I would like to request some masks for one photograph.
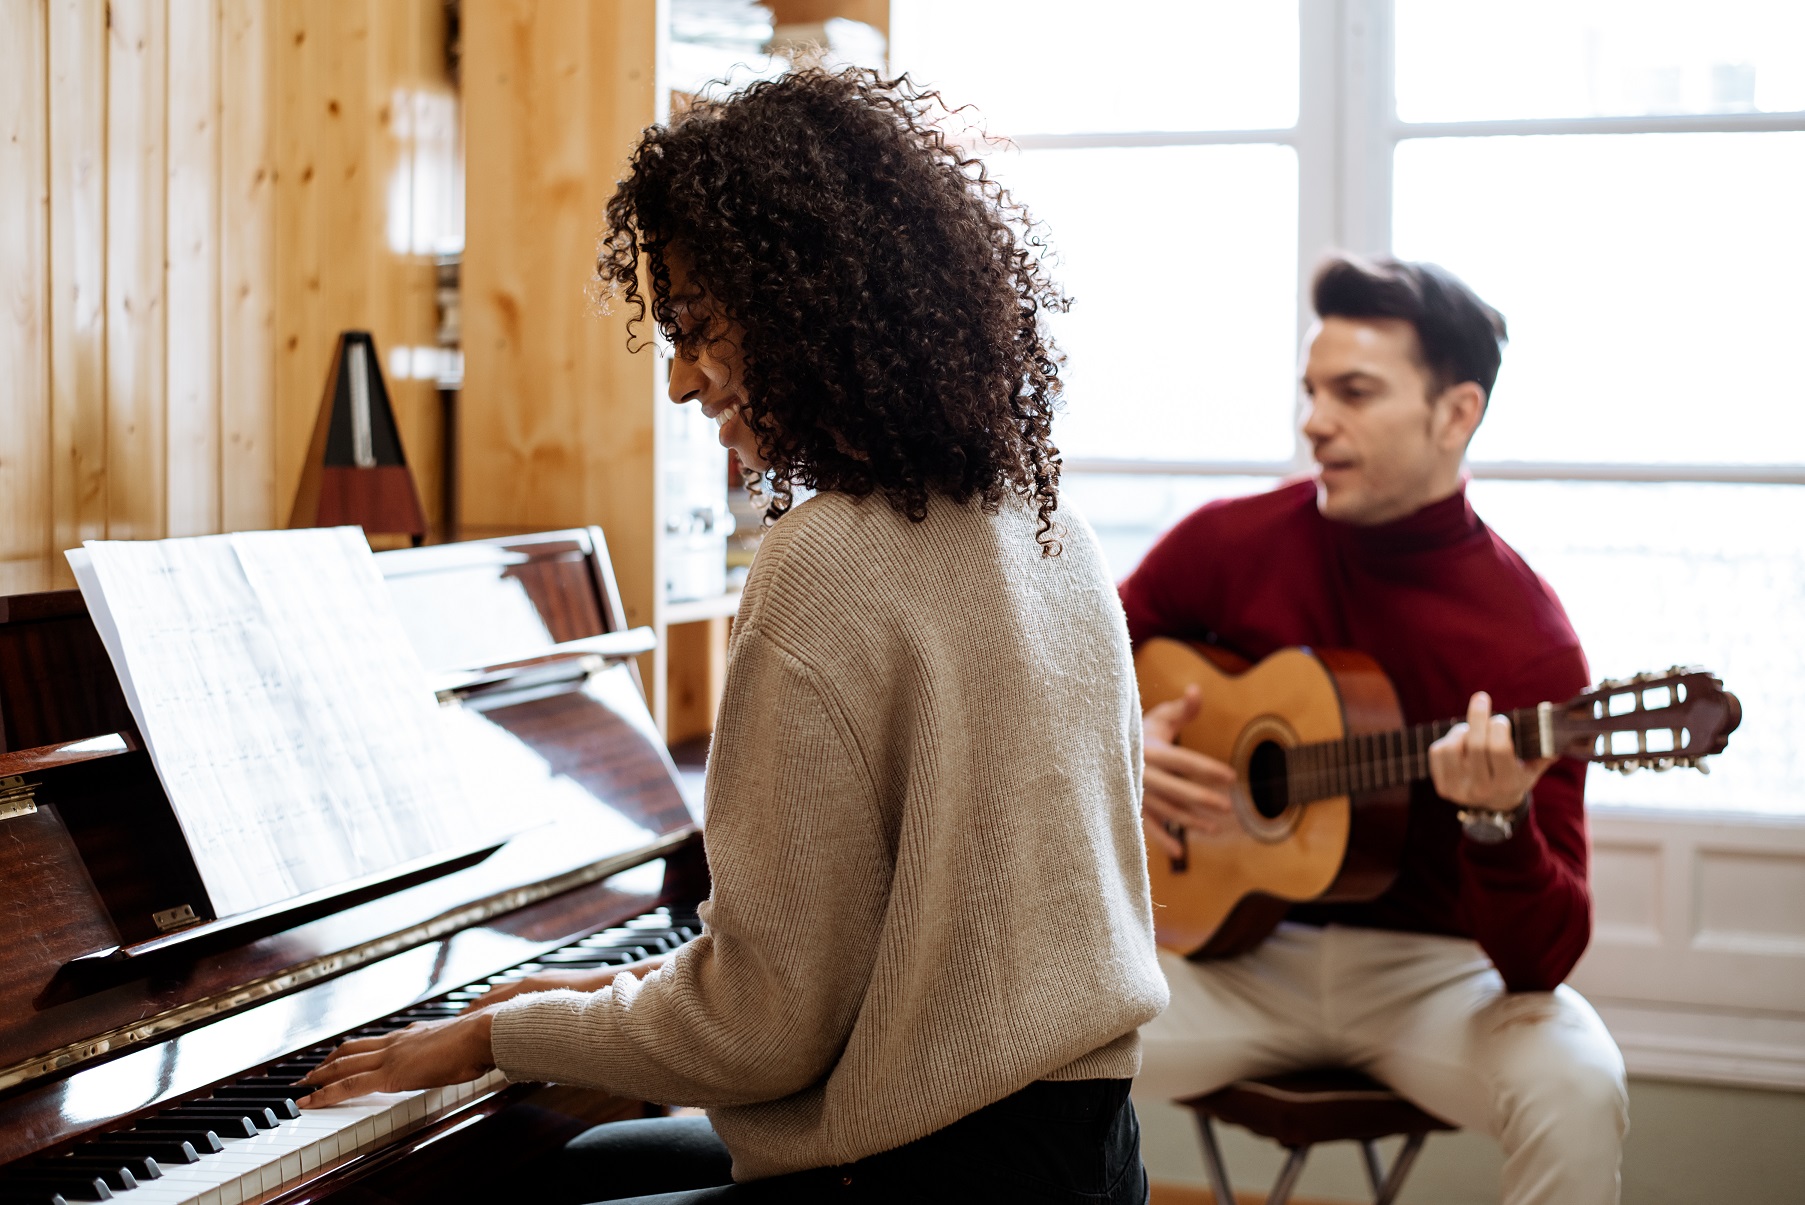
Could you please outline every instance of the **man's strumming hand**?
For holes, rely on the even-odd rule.
[[[1471,697],[1466,721],[1458,724],[1429,748],[1431,777],[1438,795],[1459,806],[1505,812],[1516,810],[1532,786],[1556,759],[1548,758],[1525,763],[1516,756],[1509,718],[1491,713],[1491,698],[1482,690]]]
[[[1174,743],[1180,731],[1196,717],[1200,706],[1200,690],[1193,684],[1182,697],[1148,708],[1143,721],[1144,751],[1143,815],[1146,829],[1152,840],[1175,858],[1184,855],[1183,843],[1167,827],[1172,824],[1204,833],[1219,832],[1233,806],[1229,791],[1235,779],[1234,771],[1224,763]]]

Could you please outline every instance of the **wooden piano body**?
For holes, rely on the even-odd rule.
[[[630,644],[600,531],[581,530],[385,553],[378,559],[426,667],[446,675],[449,717],[495,758],[486,789],[498,809],[530,805],[549,817],[485,858],[244,923],[211,919],[197,874],[78,591],[0,598],[0,1200],[53,1199],[32,1187],[46,1161],[173,1108],[245,1073],[664,905],[692,905],[707,892],[700,838],[621,642]],[[636,1104],[519,1084],[493,1089],[414,1121],[390,1141],[354,1151],[207,1201],[398,1200],[468,1194],[500,1148],[527,1160],[597,1119],[635,1112]],[[162,1200],[146,1186],[114,1196]]]

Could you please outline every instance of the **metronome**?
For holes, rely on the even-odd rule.
[[[429,530],[417,490],[407,465],[372,335],[365,331],[345,331],[340,334],[288,527],[359,525],[368,533],[405,533],[418,545]]]

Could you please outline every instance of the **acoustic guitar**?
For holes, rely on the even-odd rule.
[[[1410,783],[1429,778],[1428,750],[1459,718],[1405,727],[1393,686],[1372,658],[1357,652],[1286,648],[1253,665],[1211,646],[1154,638],[1134,658],[1144,708],[1181,696],[1190,684],[1200,686],[1201,708],[1176,741],[1235,769],[1232,820],[1212,835],[1172,827],[1185,846],[1179,858],[1149,841],[1149,866],[1158,940],[1167,949],[1196,958],[1228,957],[1257,947],[1296,901],[1365,901],[1381,895],[1396,878],[1407,825]],[[1567,701],[1507,712],[1519,758],[1564,756],[1601,763],[1622,771],[1705,766],[1700,759],[1722,751],[1741,718],[1740,703],[1714,676],[1698,668],[1679,668],[1600,684]]]

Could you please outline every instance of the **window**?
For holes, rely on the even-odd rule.
[[[1317,256],[1333,246],[1438,261],[1506,313],[1512,336],[1491,410],[1470,451],[1474,506],[1556,587],[1600,676],[1695,662],[1717,670],[1744,701],[1745,721],[1712,775],[1595,775],[1588,792],[1594,803],[1805,813],[1805,758],[1789,735],[1805,725],[1805,650],[1791,637],[1805,619],[1805,394],[1790,354],[1805,321],[1805,7],[1785,0],[1469,0],[1301,0],[1301,4],[1126,0],[1110,6],[1049,1],[892,0],[892,64],[980,111],[986,129],[1014,144],[991,155],[992,170],[1046,222],[1074,310],[1054,322],[1069,357],[1068,408],[1058,427],[1070,494],[1098,529],[1115,571],[1126,573],[1160,531],[1201,501],[1262,488],[1309,463],[1296,437],[1298,339],[1309,318],[1305,286]]]

